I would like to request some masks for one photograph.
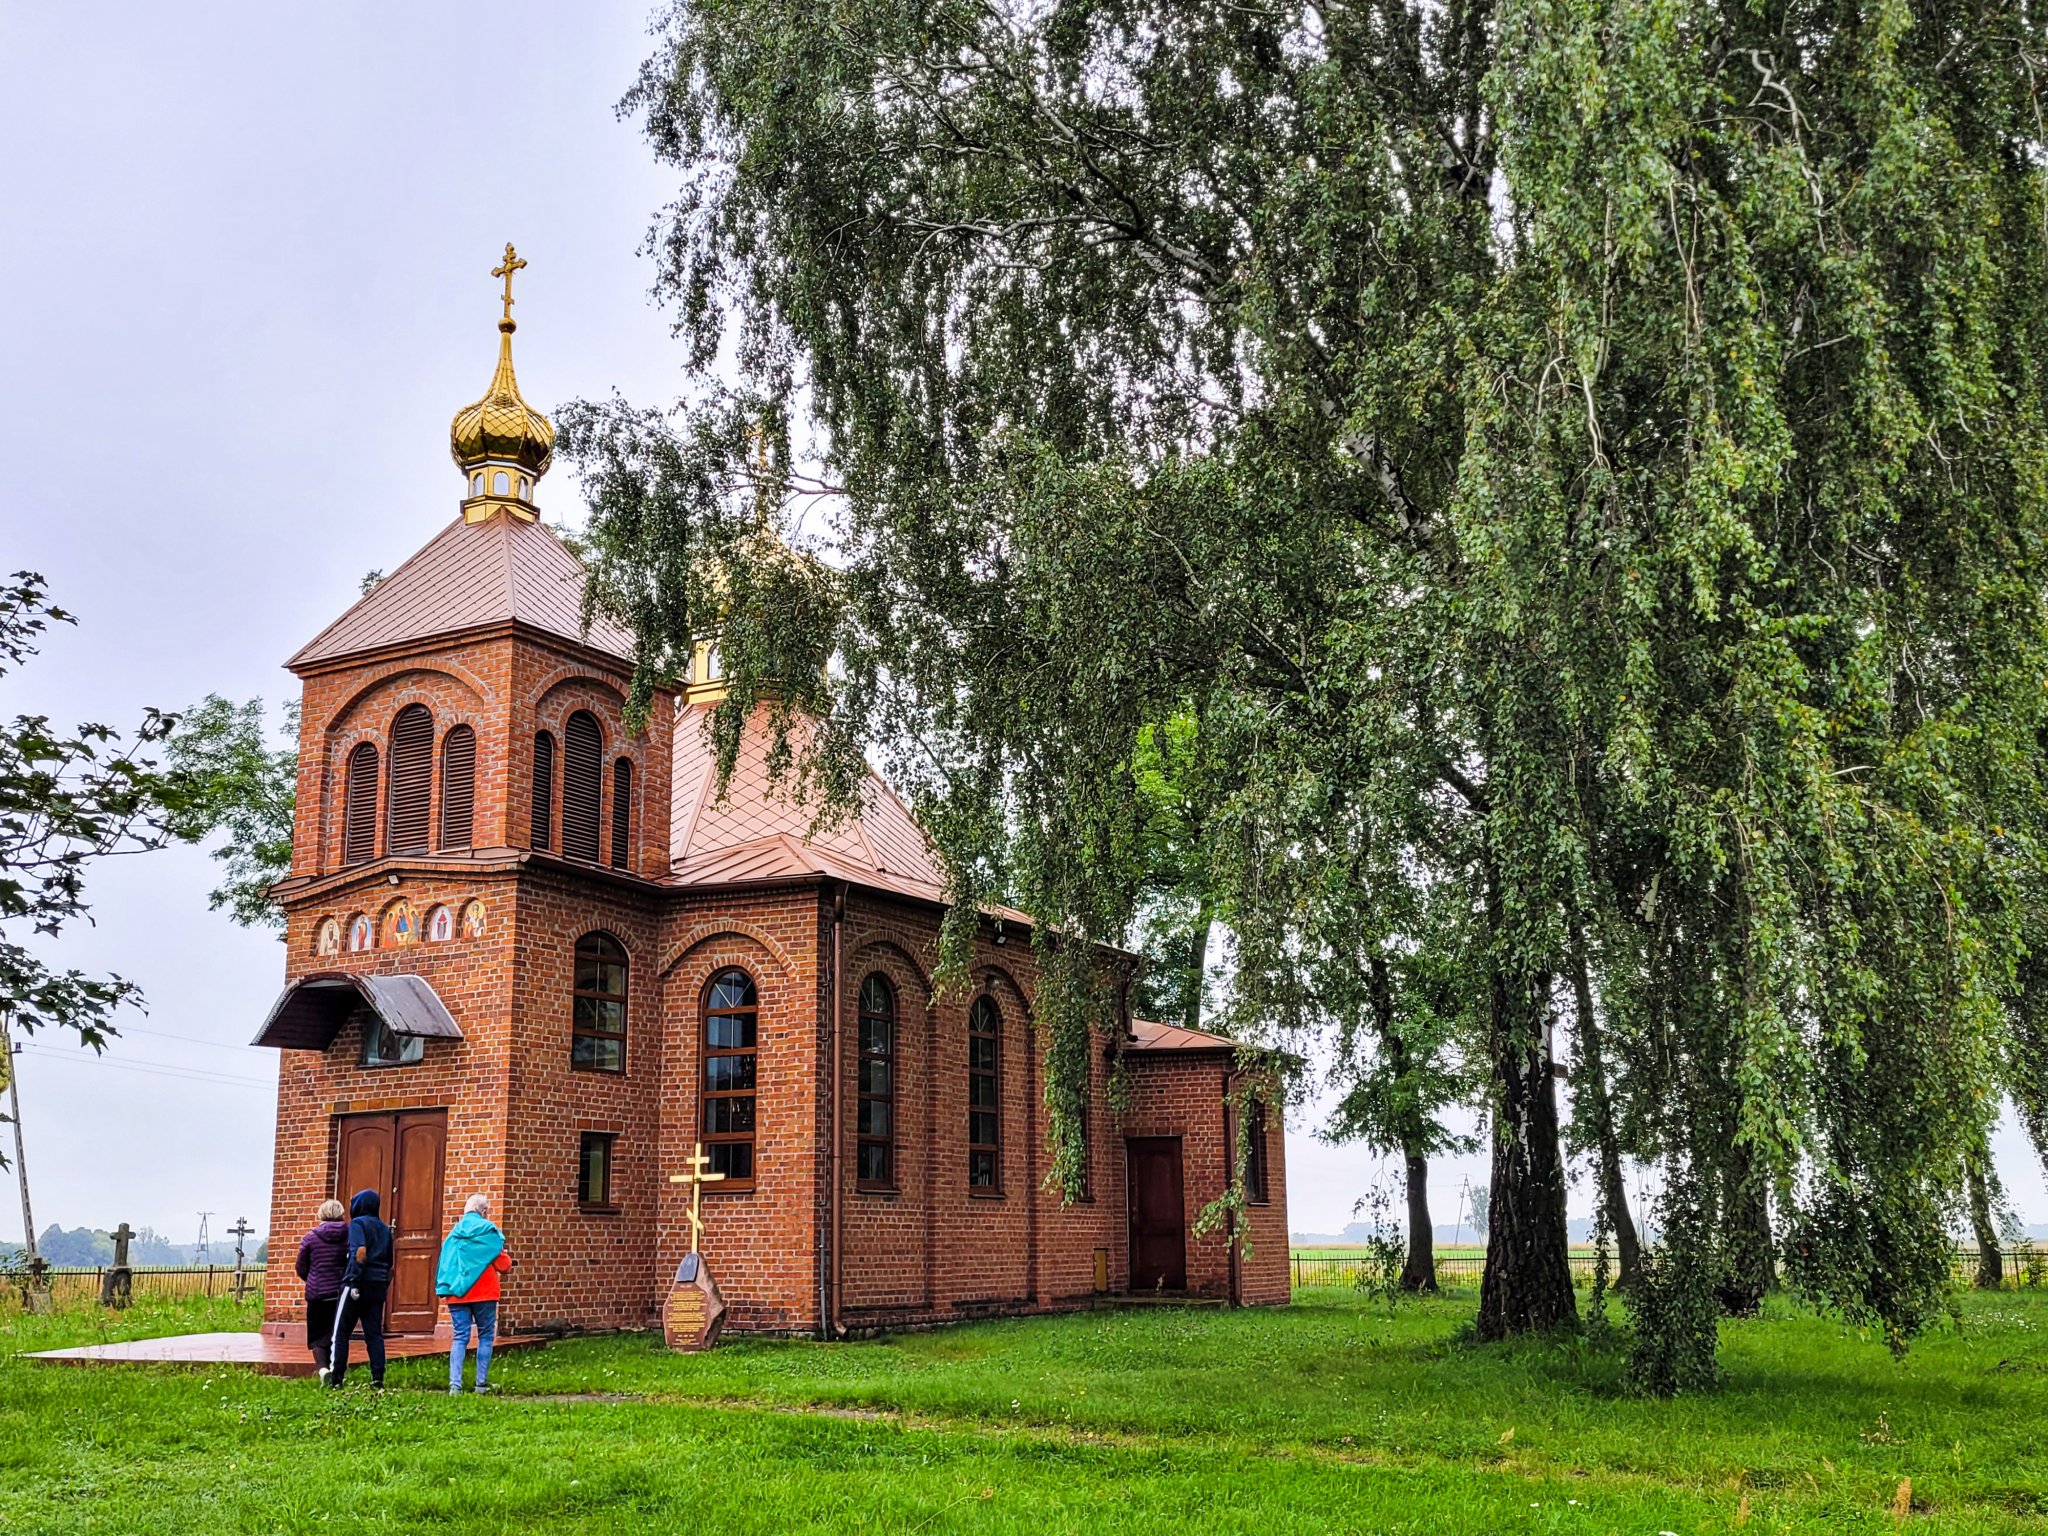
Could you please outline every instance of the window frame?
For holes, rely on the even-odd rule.
[[[386,742],[384,845],[387,853],[413,858],[430,856],[434,848],[434,803],[437,727],[432,709],[416,700],[403,706],[393,715]],[[418,823],[418,840],[401,843],[401,834],[409,831],[414,817]],[[408,748],[412,756],[402,755],[401,746]]]
[[[620,1209],[615,1182],[617,1131],[586,1130],[579,1133],[576,1178],[576,1201],[579,1211],[588,1214],[617,1214]],[[587,1175],[590,1149],[597,1143],[603,1145],[603,1187],[601,1200],[593,1200],[588,1197]]]
[[[590,864],[602,864],[605,821],[606,735],[603,721],[589,708],[576,708],[564,719],[560,748],[561,803],[558,829],[561,856]],[[589,800],[577,792],[572,805],[575,771],[579,765],[589,766]],[[571,847],[572,833],[578,845]]]
[[[722,966],[707,980],[700,999],[698,1036],[702,1052],[698,1076],[698,1136],[709,1158],[715,1155],[715,1147],[746,1144],[749,1173],[744,1178],[732,1175],[706,1187],[707,1192],[741,1192],[755,1189],[759,1177],[758,1144],[760,1096],[760,988],[758,979],[743,966]],[[713,1101],[752,1100],[753,1116],[751,1128],[744,1132],[711,1130]],[[716,1046],[711,1041],[711,1022],[714,1017],[731,1017],[750,1013],[753,1023],[751,1046]],[[752,1078],[748,1087],[715,1089],[710,1085],[712,1060],[744,1057],[753,1060]],[[744,979],[751,1004],[713,1009],[712,1000],[723,980],[734,976]]]
[[[529,828],[529,846],[536,851],[554,852],[556,838],[555,788],[558,774],[559,746],[554,733],[539,727],[534,734],[534,753],[532,763],[532,798]],[[543,775],[541,762],[543,742],[547,759]]]
[[[362,1008],[361,1045],[357,1059],[358,1069],[369,1071],[383,1071],[418,1065],[424,1057],[424,1038],[416,1035],[404,1035],[395,1030],[374,1010]],[[398,1041],[397,1054],[389,1056],[376,1054],[375,1045],[388,1038]]]
[[[1267,1149],[1268,1123],[1265,1101],[1254,1093],[1245,1112],[1246,1121],[1245,1134],[1247,1150],[1244,1179],[1244,1194],[1247,1205],[1262,1206],[1270,1204],[1269,1162]]]
[[[474,847],[475,804],[476,730],[466,722],[456,722],[442,734],[440,750],[440,788],[436,817],[436,847],[438,851],[464,851]],[[464,827],[459,841],[452,839],[450,822],[451,788],[461,786],[466,804],[463,808]],[[466,773],[451,772],[451,751],[466,740],[468,760]]]
[[[983,991],[969,1008],[966,1066],[967,1096],[967,1187],[971,1197],[993,1199],[1004,1197],[1003,1168],[1002,1083],[1004,1014],[991,993]],[[975,1140],[976,1115],[988,1114],[994,1127],[994,1140],[985,1142]],[[974,1043],[982,1038],[991,1042],[990,1065],[985,1068],[975,1065]],[[975,1084],[984,1078],[990,1082],[990,1101],[986,1107],[976,1105]],[[987,1183],[977,1181],[977,1160],[984,1155],[989,1159],[990,1175]],[[993,1020],[992,1028],[982,1028],[982,1019]]]
[[[856,1188],[861,1191],[894,1193],[899,1190],[896,1155],[898,1123],[899,991],[887,973],[875,970],[863,978],[856,998],[855,1086],[855,1158]],[[862,1112],[871,1102],[884,1105],[887,1129],[879,1135],[862,1129]],[[881,1147],[885,1177],[877,1179],[866,1175],[864,1154],[871,1145]],[[886,1048],[878,1052],[869,1049],[867,1023],[875,1019],[886,1027]],[[886,1074],[887,1090],[878,1094],[868,1088],[867,1069],[871,1063],[880,1063]],[[879,986],[884,1003],[882,1011],[869,1008],[869,987]]]
[[[363,740],[351,747],[344,761],[341,839],[341,862],[345,867],[374,861],[377,856],[383,754],[375,740]],[[352,836],[357,822],[356,816],[359,788],[369,798],[362,822],[365,846],[359,850]]]
[[[629,954],[617,936],[605,930],[592,930],[579,936],[572,949],[571,1071],[623,1077],[627,1070],[630,1023],[631,963]],[[617,952],[617,964],[622,973],[623,990],[616,994],[578,985],[577,973],[584,959],[584,945],[593,942],[610,945]],[[599,1003],[616,1001],[619,1006],[620,1027],[616,1032],[584,1027],[578,1004],[586,1000]],[[585,1038],[618,1044],[618,1061],[616,1066],[582,1062],[577,1059],[576,1042]],[[600,952],[593,956],[601,967],[609,958]]]

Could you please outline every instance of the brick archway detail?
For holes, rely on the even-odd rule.
[[[367,681],[347,697],[328,717],[321,729],[330,735],[340,728],[340,723],[370,695],[408,677],[420,674],[445,677],[467,688],[481,707],[494,699],[494,692],[482,678],[465,667],[449,662],[426,663],[408,661]],[[431,697],[423,693],[419,695],[420,701],[432,703]]]
[[[981,968],[984,990],[993,989],[998,982],[1020,1006],[1026,1023],[1031,1025],[1035,1020],[1035,1009],[1032,997],[1007,969],[999,966],[989,965]]]
[[[664,980],[695,951],[718,938],[732,937],[745,940],[761,949],[780,970],[784,979],[794,976],[796,968],[784,948],[764,932],[749,925],[729,920],[721,920],[702,925],[685,936],[676,946],[662,964],[658,974]]]
[[[560,710],[560,704],[554,701],[557,694],[581,685],[603,694],[614,707],[623,710],[627,700],[626,692],[617,681],[586,665],[560,667],[547,675],[529,692],[536,719],[550,718]]]
[[[850,955],[847,969],[849,974],[862,972],[869,968],[866,962],[873,956],[887,955],[906,967],[925,992],[925,1005],[928,1011],[936,1006],[936,988],[927,970],[911,953],[893,941],[885,939],[875,939],[864,944]]]

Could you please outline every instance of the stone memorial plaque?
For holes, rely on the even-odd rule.
[[[663,1310],[664,1335],[669,1348],[681,1352],[696,1352],[714,1347],[719,1336],[727,1306],[700,1253],[690,1253],[683,1258]]]

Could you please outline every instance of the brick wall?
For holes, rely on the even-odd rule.
[[[327,664],[306,674],[294,878],[286,893],[288,982],[318,971],[422,974],[464,1031],[461,1042],[429,1041],[418,1064],[365,1070],[353,1024],[325,1052],[287,1051],[281,1067],[272,1226],[282,1255],[334,1185],[337,1116],[374,1110],[447,1109],[444,1230],[472,1192],[489,1194],[514,1256],[501,1327],[583,1329],[652,1326],[689,1237],[687,1187],[670,1184],[701,1135],[705,992],[719,970],[744,968],[758,987],[756,1178],[750,1187],[707,1188],[705,1249],[738,1331],[820,1329],[835,1181],[841,1210],[838,1314],[854,1330],[1074,1306],[1093,1295],[1098,1250],[1113,1293],[1127,1287],[1126,1135],[1183,1138],[1191,1290],[1227,1294],[1231,1262],[1223,1237],[1194,1238],[1193,1221],[1227,1184],[1226,1053],[1125,1053],[1132,1097],[1121,1121],[1112,1107],[1110,1041],[1092,1054],[1089,1190],[1074,1203],[1048,1184],[1042,1051],[1032,1017],[1037,975],[1026,933],[984,929],[966,996],[933,993],[940,912],[930,905],[822,882],[748,891],[667,886],[673,699],[658,697],[650,731],[632,739],[623,730],[624,673],[578,650],[509,629],[350,664]],[[432,827],[440,827],[440,737],[457,722],[478,733],[473,849],[341,867],[342,765],[358,740],[383,741],[395,714],[416,701],[436,714]],[[631,873],[530,852],[533,731],[556,732],[576,708],[590,709],[606,733],[602,851],[610,858],[612,762],[623,754],[635,763]],[[864,1190],[856,1178],[860,983],[873,972],[887,978],[896,1001],[894,1187]],[[613,936],[629,957],[626,1068],[618,1074],[571,1069],[573,958],[577,938],[596,929]],[[967,1013],[983,994],[1001,1012],[1001,1182],[994,1192],[968,1188]],[[1247,1302],[1287,1299],[1285,1176],[1278,1111],[1269,1120],[1269,1204],[1254,1208],[1237,1290]],[[579,1142],[591,1130],[615,1137],[612,1206],[590,1211],[578,1202]],[[834,934],[840,962],[840,1156],[832,1158]],[[271,1287],[265,1305],[273,1326],[302,1315],[295,1287]],[[426,938],[428,914],[444,903],[459,920],[453,939]],[[375,947],[349,951],[346,930],[358,914],[375,926]],[[484,933],[465,937],[458,917],[472,901],[483,906]],[[391,921],[395,902],[410,904],[413,934],[398,936]],[[340,953],[319,952],[330,918],[344,935]]]

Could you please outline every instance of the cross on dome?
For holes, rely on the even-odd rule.
[[[513,275],[528,264],[507,241],[502,262],[490,274],[503,280],[500,350],[496,370],[485,396],[458,412],[451,423],[451,453],[465,477],[464,520],[473,523],[484,522],[501,513],[525,521],[538,519],[533,497],[534,485],[550,466],[555,430],[546,416],[530,407],[520,394],[513,366],[511,340],[516,324],[511,315]]]
[[[512,294],[512,278],[514,273],[529,265],[524,259],[518,257],[513,243],[507,241],[502,264],[492,270],[491,276],[504,278],[502,329],[512,329],[515,325],[511,312],[514,301]]]

